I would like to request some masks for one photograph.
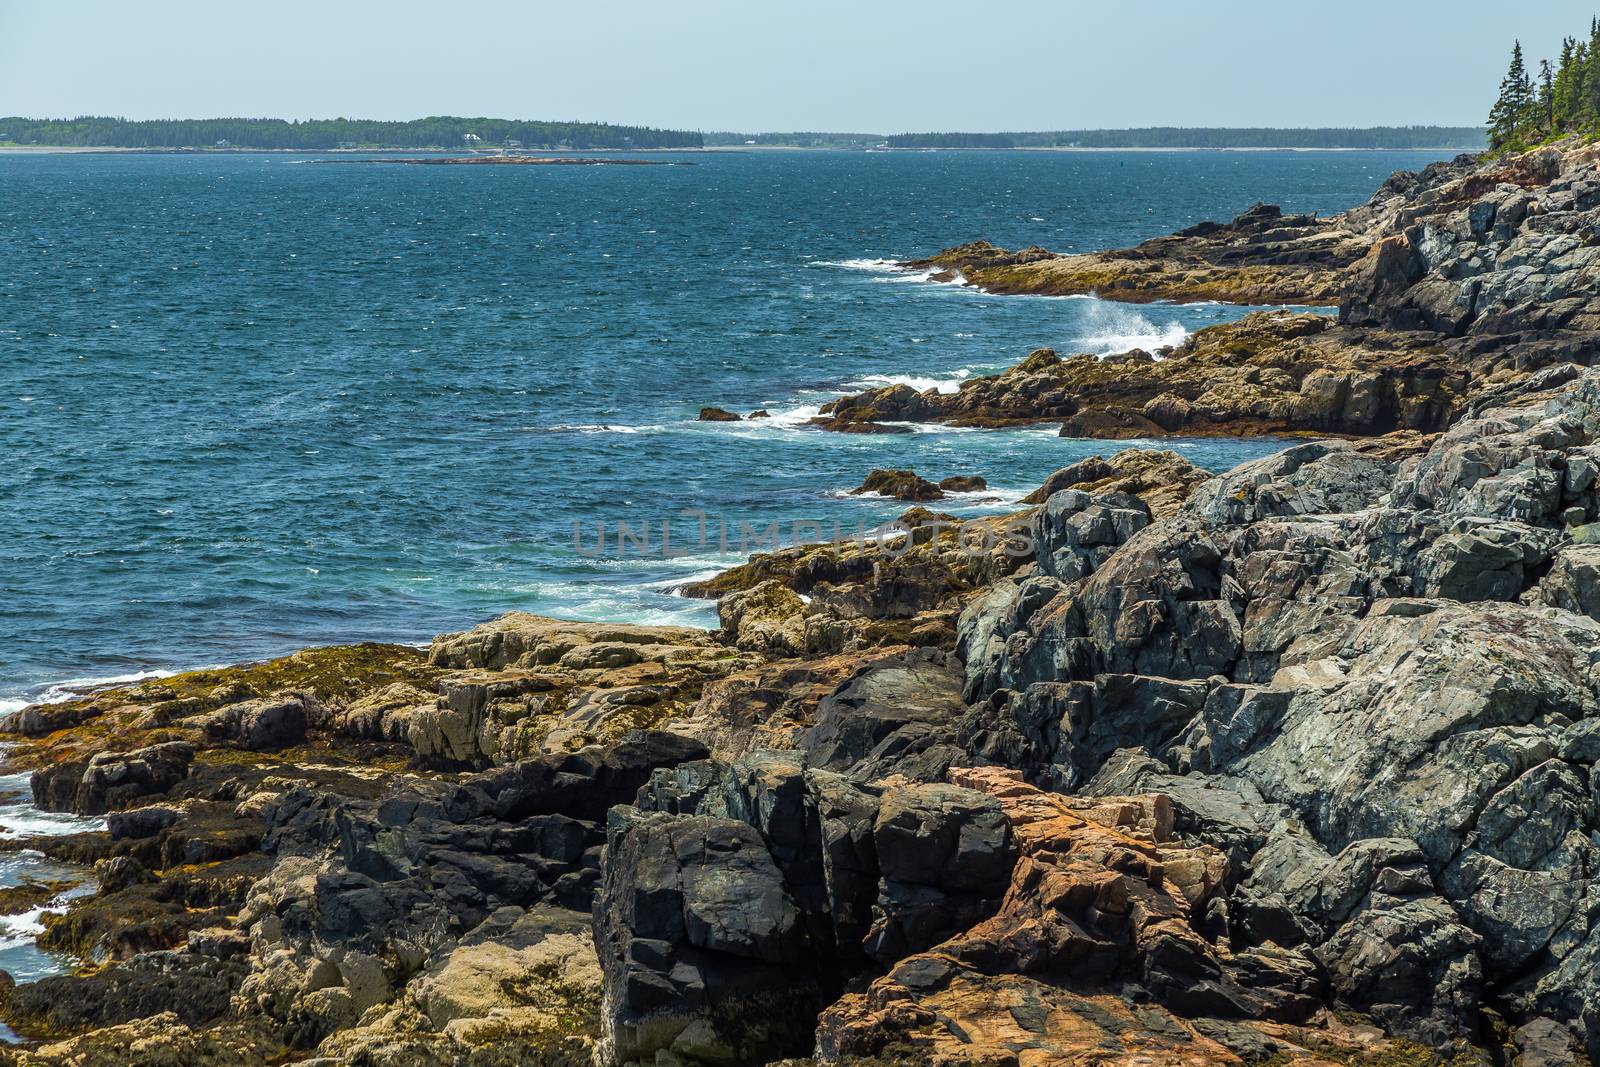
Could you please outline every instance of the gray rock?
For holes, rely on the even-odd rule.
[[[304,739],[308,724],[321,710],[315,699],[300,693],[286,693],[267,698],[234,703],[194,721],[211,739],[234,742],[243,748],[254,751],[277,749],[296,744]]]
[[[659,1052],[677,1053],[699,1061],[757,1062],[809,1054],[819,1001],[817,977],[800,913],[784,887],[782,876],[755,829],[743,822],[705,817],[642,813],[619,807],[609,817],[604,881],[595,913],[595,942],[605,973],[601,1059],[607,1063],[654,1062]]]

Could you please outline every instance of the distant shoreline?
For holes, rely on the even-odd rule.
[[[1389,153],[1418,152],[1482,152],[1481,146],[1364,147],[1264,146],[1140,146],[1112,147],[1062,146],[926,148],[849,148],[791,145],[721,145],[702,148],[650,148],[540,149],[541,154],[697,154],[800,152],[843,152],[863,154],[916,154],[962,152],[1084,153],[1266,153],[1271,152],[1326,153],[1374,152]],[[382,153],[386,155],[430,156],[460,151],[444,148],[292,149],[288,148],[146,147],[23,145],[0,145],[0,155],[83,155],[88,154],[204,156],[225,155],[360,156]],[[499,159],[499,154],[481,153],[461,158]]]
[[[298,155],[367,156],[381,153],[387,155],[427,156],[462,153],[463,149],[441,147],[419,148],[384,148],[320,149],[195,146],[191,147],[60,146],[54,145],[0,145],[0,154],[28,155],[63,154],[230,155]],[[732,150],[724,148],[686,148],[646,148],[538,149],[541,154],[574,154],[610,153],[623,154],[656,153],[690,153],[701,154]],[[499,159],[501,154],[480,151],[461,158]]]

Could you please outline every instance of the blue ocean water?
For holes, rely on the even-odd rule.
[[[732,560],[716,542],[717,523],[767,522],[883,522],[902,506],[844,495],[874,466],[912,466],[929,477],[981,473],[999,493],[959,502],[967,512],[1001,508],[1061,465],[1120,445],[1059,439],[1051,429],[854,437],[798,427],[829,396],[889,379],[944,385],[1014,363],[1035,346],[1102,352],[1167,343],[1243,310],[1215,305],[1126,307],[1090,299],[997,298],[888,271],[882,263],[976,238],[1074,251],[1123,245],[1268,200],[1295,211],[1335,212],[1365,199],[1392,170],[1423,166],[1433,155],[1396,153],[891,153],[763,152],[653,156],[679,165],[650,167],[470,168],[349,165],[291,156],[0,155],[0,669],[0,701],[21,701],[58,682],[243,660],[315,644],[363,639],[417,640],[515,608],[576,617],[712,623],[712,606],[672,595],[673,584]],[[697,520],[677,518],[673,560],[594,552],[596,524],[660,522],[697,508],[709,518],[712,544],[690,544]],[[1177,442],[1200,463],[1220,470],[1274,447],[1270,442]],[[703,404],[774,413],[766,423],[700,424],[693,417]]]

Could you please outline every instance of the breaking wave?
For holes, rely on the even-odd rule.
[[[1129,306],[1097,300],[1084,305],[1085,309],[1072,344],[1079,349],[1103,356],[1141,349],[1155,353],[1157,349],[1182,345],[1190,335],[1188,329],[1175,319],[1159,324],[1142,312]]]

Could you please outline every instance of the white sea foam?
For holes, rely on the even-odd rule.
[[[1085,312],[1077,333],[1069,343],[1072,347],[1104,356],[1128,351],[1137,348],[1152,352],[1160,348],[1182,344],[1189,335],[1187,329],[1176,319],[1160,325],[1143,313],[1129,306],[1096,300]]]
[[[1098,355],[1112,355],[1136,349],[1142,349],[1159,356],[1157,349],[1182,345],[1189,336],[1188,330],[1179,323],[1172,322],[1163,327],[1152,327],[1150,331],[1122,334],[1113,334],[1080,338],[1077,344]]]
[[[897,385],[907,385],[921,393],[933,388],[944,394],[953,394],[959,391],[961,383],[971,375],[970,369],[963,368],[955,372],[952,377],[945,378],[911,375],[894,375],[884,374],[864,376],[855,380],[845,383],[844,388],[852,390],[876,389]]]
[[[178,672],[172,670],[154,669],[121,675],[72,678],[63,680],[44,688],[31,703],[58,703],[76,698],[88,690],[115,685],[127,684],[170,677]]]
[[[1010,506],[1020,503],[1021,499],[1031,493],[1032,489],[1018,489],[992,486],[982,490],[963,492],[954,492],[946,491],[944,500],[939,502],[941,508],[948,510],[958,510],[977,507]]]
[[[946,272],[946,268],[934,267],[925,269],[900,268],[895,273],[872,279],[876,282],[886,282],[890,283],[905,282],[934,283],[955,286],[964,286],[967,279],[958,271],[953,271],[948,278],[935,278]]]
[[[609,424],[559,424],[548,428],[548,432],[610,433],[631,434],[637,434],[648,427]]]
[[[878,275],[873,281],[894,283],[899,282],[934,282],[936,276],[944,273],[948,269],[938,266],[920,269],[904,267],[900,262],[888,259],[856,258],[841,260],[813,260],[807,265],[838,268],[867,272]],[[953,272],[948,279],[940,279],[941,284],[964,286],[967,280],[958,272]]]
[[[879,273],[894,273],[902,270],[898,261],[879,258],[855,258],[843,260],[812,260],[808,265],[812,266],[841,268]]]
[[[769,427],[788,429],[800,427],[820,414],[820,405],[809,405],[804,404],[771,412],[767,418],[746,421],[741,428],[747,429]]]
[[[105,818],[80,816],[67,813],[45,812],[35,807],[31,801],[30,775],[25,773],[0,776],[0,838],[13,838],[33,836],[55,836],[106,829]]]

